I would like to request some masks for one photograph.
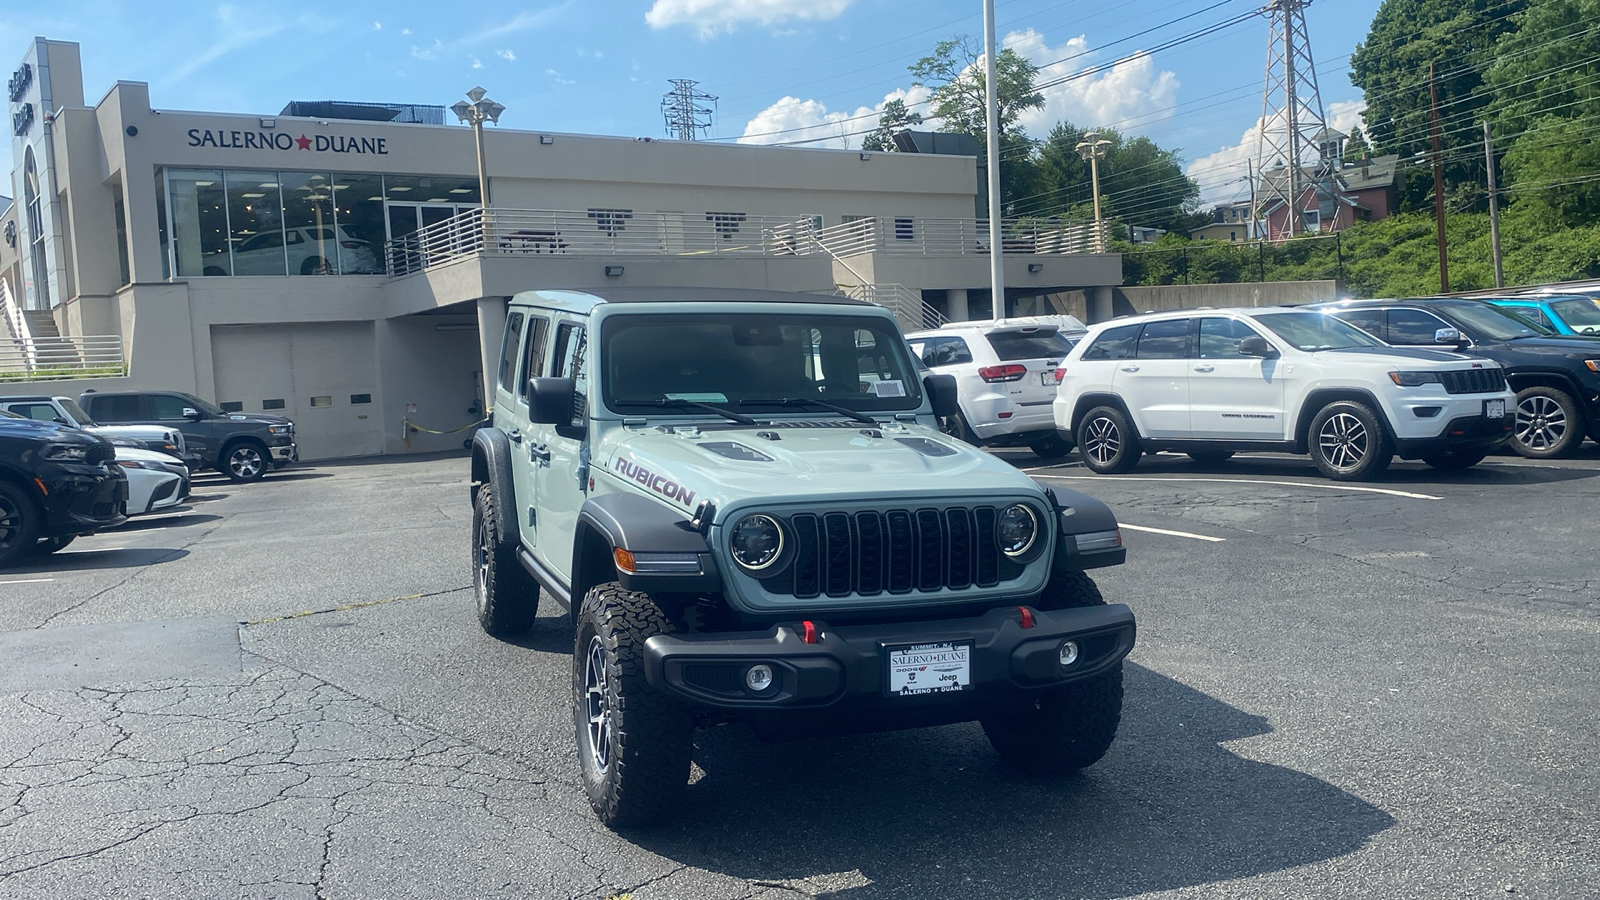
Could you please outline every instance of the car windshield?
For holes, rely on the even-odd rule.
[[[796,313],[724,315],[702,314],[625,314],[608,317],[602,330],[603,370],[602,397],[607,407],[624,415],[706,416],[705,404],[760,417],[827,412],[816,400],[858,412],[915,410],[922,402],[921,382],[900,334],[888,318]]]
[[[183,395],[188,402],[196,408],[212,417],[223,418],[229,418],[231,414],[227,413],[216,406],[192,395]]]
[[[1427,307],[1443,312],[1458,321],[1473,337],[1490,340],[1507,340],[1553,334],[1554,330],[1533,322],[1510,311],[1481,302],[1457,302]]]
[[[1286,312],[1261,314],[1251,317],[1299,350],[1309,352],[1385,346],[1382,342],[1338,318],[1330,312]]]
[[[1587,298],[1550,301],[1550,306],[1560,319],[1576,332],[1587,335],[1600,335],[1600,301]]]
[[[70,398],[59,398],[56,402],[67,412],[70,418],[77,422],[83,427],[98,427],[96,422]]]

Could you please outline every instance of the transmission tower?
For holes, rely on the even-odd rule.
[[[664,96],[661,102],[661,110],[665,119],[666,133],[680,140],[693,141],[709,131],[717,97],[696,89],[698,82],[686,79],[669,79],[674,88]]]
[[[1257,193],[1258,234],[1275,241],[1299,233],[1304,227],[1300,198],[1308,184],[1315,185],[1319,210],[1333,198],[1332,179],[1337,153],[1325,153],[1319,145],[1328,137],[1304,13],[1313,0],[1271,0],[1260,12],[1271,20],[1264,90],[1262,124],[1257,156],[1263,189]],[[1265,214],[1280,203],[1288,212],[1282,223],[1274,225]],[[1308,180],[1304,169],[1310,154],[1317,153],[1314,171]]]

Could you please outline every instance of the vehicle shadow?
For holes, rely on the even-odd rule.
[[[1349,854],[1395,822],[1388,814],[1336,786],[1292,769],[1243,758],[1219,744],[1272,732],[1267,722],[1157,673],[1125,663],[1126,703],[1121,733],[1106,759],[1080,774],[1040,780],[1003,769],[977,726],[762,745],[747,729],[732,727],[701,732],[694,759],[705,775],[689,787],[678,824],[626,836],[654,853],[738,878],[843,898],[966,896],[1115,898],[1171,890],[1291,868]]]
[[[188,550],[177,548],[127,548],[105,549],[81,548],[75,545],[56,553],[38,558],[32,565],[16,566],[5,570],[6,575],[47,573],[62,571],[127,568],[139,568],[176,561],[190,555]]]
[[[1358,486],[1450,484],[1484,486],[1559,483],[1600,477],[1600,469],[1584,467],[1565,467],[1549,462],[1510,457],[1503,460],[1493,457],[1475,466],[1459,471],[1438,470],[1418,461],[1396,459],[1382,476],[1368,481],[1336,482],[1326,479],[1308,457],[1251,455],[1243,454],[1219,463],[1199,463],[1182,454],[1161,453],[1144,457],[1130,475],[1197,475],[1224,477],[1303,478],[1329,484],[1348,484]],[[1071,474],[1091,475],[1087,469],[1072,467]],[[1102,476],[1113,481],[1117,475]]]
[[[178,514],[143,516],[131,519],[122,525],[102,533],[124,533],[147,530],[194,525],[221,520],[223,516],[212,514],[185,512]]]

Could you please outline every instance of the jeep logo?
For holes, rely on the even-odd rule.
[[[618,458],[612,464],[613,471],[625,478],[632,480],[669,499],[681,503],[687,507],[692,507],[695,496],[695,492],[689,490],[666,477],[637,464]]]

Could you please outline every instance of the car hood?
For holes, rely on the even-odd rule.
[[[830,427],[834,422],[811,420],[802,427],[775,425],[739,428],[616,429],[599,443],[593,462],[594,469],[690,512],[706,499],[722,508],[751,499],[804,500],[823,494],[838,502],[868,499],[890,502],[896,497],[1036,495],[1041,489],[1021,472],[993,456],[929,428],[891,423],[874,429],[868,426]]]
[[[101,439],[80,429],[50,421],[45,421],[21,418],[16,419],[0,418],[0,435],[11,437],[51,440],[57,440],[69,443],[92,443]]]
[[[1557,355],[1570,355],[1575,357],[1594,358],[1600,353],[1600,337],[1573,336],[1545,336],[1521,338],[1503,342],[1503,346],[1523,351]]]
[[[1349,348],[1321,352],[1345,355],[1357,355],[1408,360],[1422,362],[1484,362],[1481,358],[1467,355],[1449,350],[1393,346],[1371,347]]]
[[[230,420],[247,422],[256,424],[277,425],[293,424],[291,419],[286,417],[260,413],[240,414],[236,413],[228,415]]]

